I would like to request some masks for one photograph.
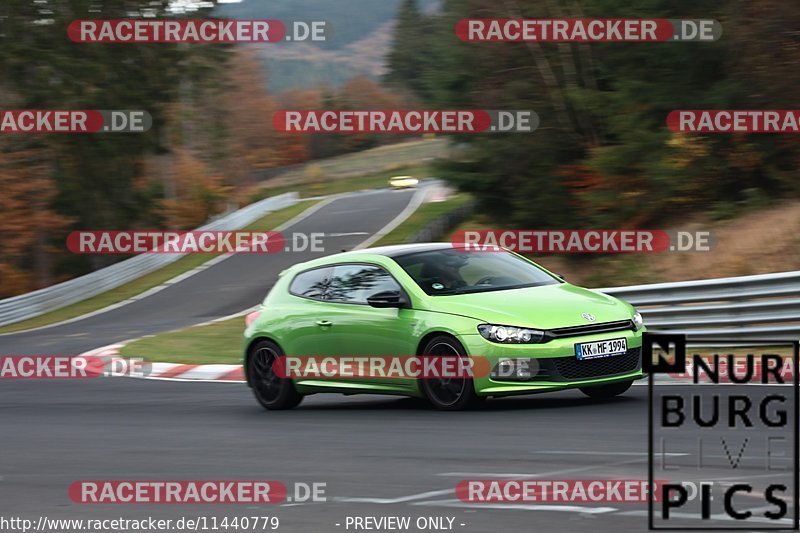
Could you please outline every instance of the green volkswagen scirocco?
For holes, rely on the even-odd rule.
[[[427,398],[437,409],[463,410],[487,398],[578,388],[592,398],[606,398],[622,394],[641,376],[642,316],[629,304],[605,294],[572,285],[524,257],[505,250],[471,251],[444,242],[381,247],[337,254],[296,265],[284,271],[259,308],[248,316],[244,342],[244,366],[246,378],[258,402],[267,409],[285,409],[297,406],[306,395],[324,392],[390,394]],[[476,375],[427,377],[341,376],[323,379],[318,376],[290,376],[277,370],[279,361],[287,357],[396,356],[482,358],[490,370]]]

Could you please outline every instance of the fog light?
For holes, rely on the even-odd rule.
[[[495,367],[491,375],[492,379],[505,380],[528,381],[538,373],[538,365],[534,359],[502,359]]]
[[[527,380],[531,378],[531,371],[527,363],[519,362],[517,365],[515,374],[518,379]]]

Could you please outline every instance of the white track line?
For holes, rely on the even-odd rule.
[[[404,210],[402,211],[393,219],[381,229],[373,235],[354,248],[356,250],[367,248],[372,244],[376,242],[392,231],[401,224],[413,214],[425,200],[429,190],[430,184],[427,184],[416,190],[411,200]]]
[[[610,456],[641,456],[648,457],[648,452],[616,452],[594,451],[554,451],[539,451],[529,452],[535,455],[541,454],[550,455],[576,455],[599,456],[603,455]],[[685,453],[666,453],[665,456],[686,456],[691,454]]]
[[[497,473],[475,472],[447,472],[436,474],[437,476],[448,477],[459,477],[465,479],[480,479],[484,478],[511,479],[532,479],[589,471],[598,469],[630,465],[645,461],[645,458],[608,463],[602,463],[581,467],[562,469],[546,472],[532,474],[528,473]]]
[[[414,503],[411,505],[424,506],[434,506],[490,510],[510,510],[564,512],[582,514],[603,514],[618,511],[616,507],[591,507],[571,505],[526,504],[502,503],[469,503],[458,500],[437,500],[439,501],[419,502]]]
[[[342,503],[364,503],[389,504],[404,503],[423,499],[435,496],[439,496],[451,494],[455,493],[455,488],[447,489],[431,491],[393,498],[359,497],[335,497],[334,501]]]
[[[793,524],[793,520],[785,518],[774,520],[763,517],[754,516],[746,520],[748,526],[753,523],[764,524],[770,524],[775,525],[776,523],[789,525]],[[677,512],[670,512],[671,519],[675,519],[680,518],[693,520],[701,523],[705,521],[700,520],[696,514]],[[741,524],[742,522],[724,514],[716,514],[710,516],[709,520],[715,521],[734,522]],[[615,514],[618,516],[647,517],[649,511],[640,510],[636,511],[624,511]],[[693,529],[696,531],[701,531],[704,529],[699,527]],[[789,530],[788,528],[783,530]]]

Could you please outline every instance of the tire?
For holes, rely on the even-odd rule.
[[[419,378],[420,388],[427,399],[436,409],[446,411],[455,411],[464,410],[476,407],[481,404],[483,399],[476,394],[473,380],[466,378],[462,379],[452,378],[441,379],[433,378]],[[423,356],[454,356],[467,357],[465,349],[455,338],[447,335],[438,335],[427,343],[422,352]]]
[[[269,410],[279,410],[292,409],[301,403],[303,396],[297,392],[291,379],[277,377],[274,372],[272,366],[275,360],[284,354],[280,347],[274,342],[267,340],[261,340],[254,344],[250,349],[247,360],[248,381],[259,404]]]
[[[632,385],[634,381],[626,381],[605,385],[585,387],[579,388],[583,393],[588,396],[595,399],[606,399],[621,395],[627,391]]]

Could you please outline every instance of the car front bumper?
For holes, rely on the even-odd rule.
[[[643,378],[641,358],[642,331],[625,330],[598,334],[556,339],[544,344],[501,344],[490,342],[478,334],[461,336],[460,340],[471,357],[484,357],[493,369],[502,359],[529,359],[534,364],[531,379],[522,380],[479,375],[474,378],[474,384],[477,394],[483,396],[500,396],[550,391],[614,383],[639,379]],[[626,338],[628,352],[620,355],[579,362],[575,354],[575,344],[614,338]]]

